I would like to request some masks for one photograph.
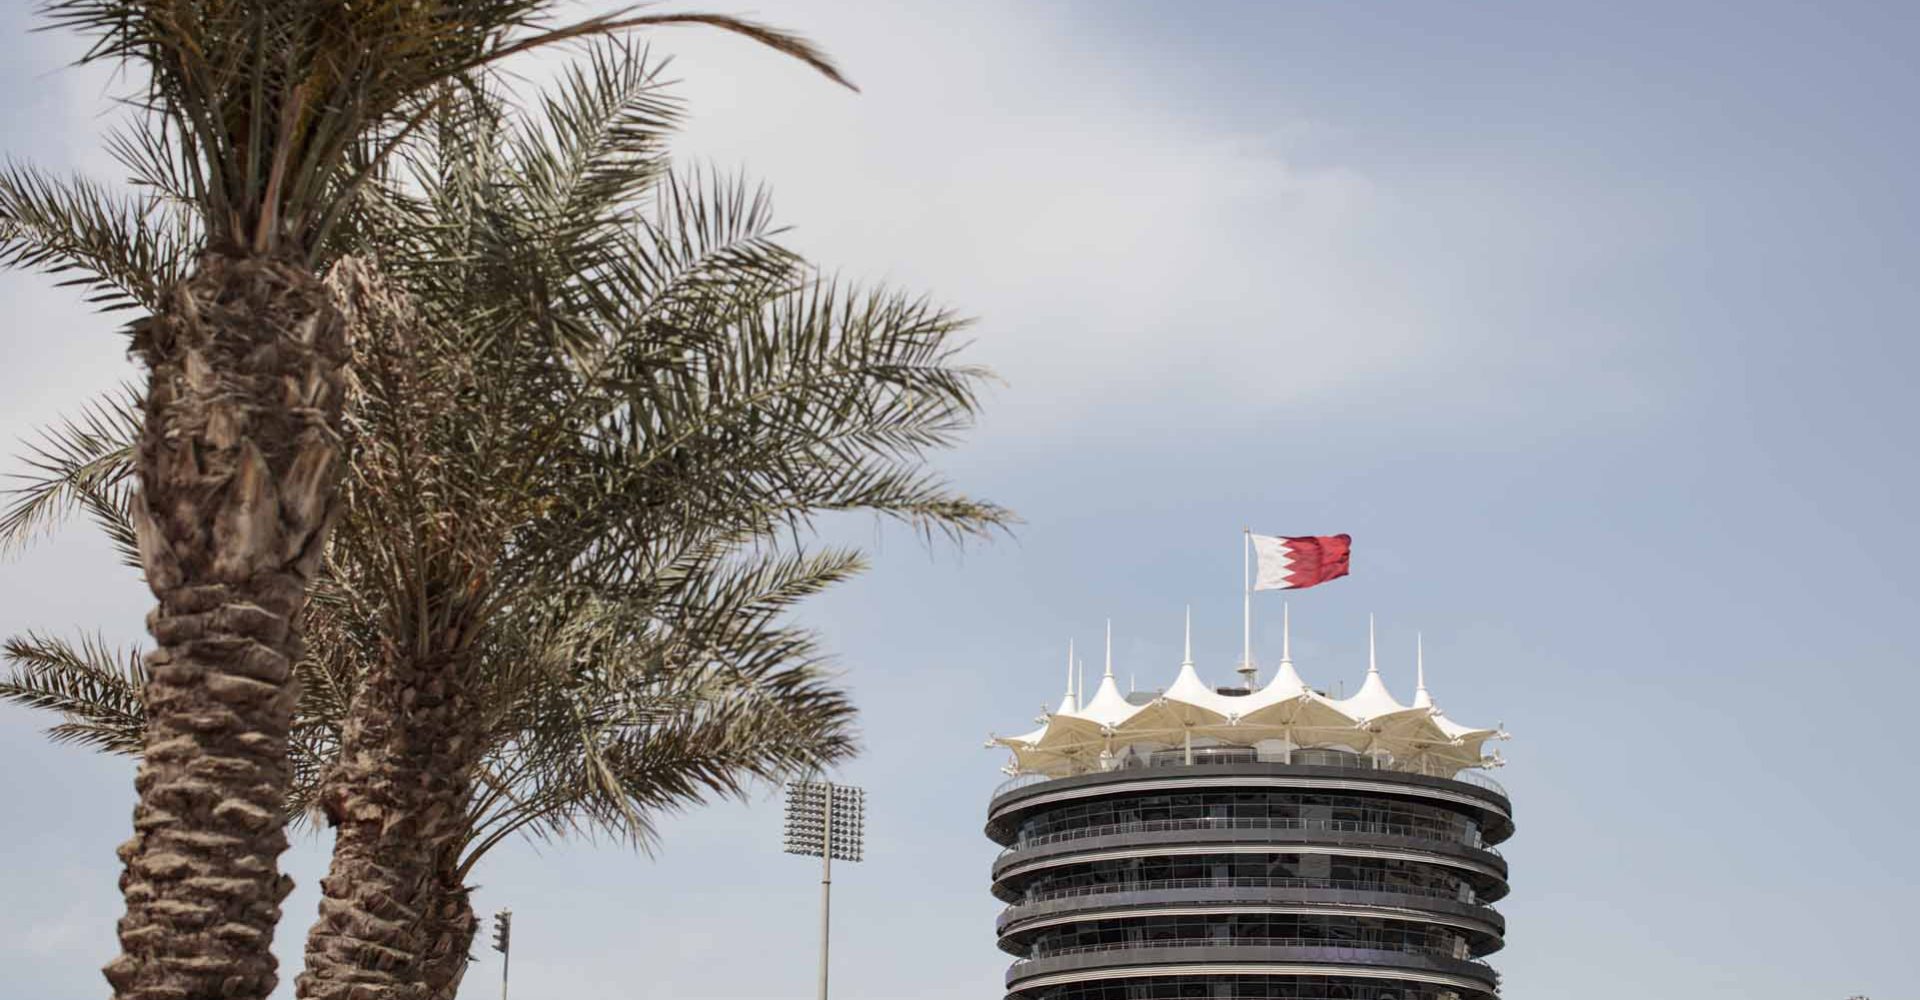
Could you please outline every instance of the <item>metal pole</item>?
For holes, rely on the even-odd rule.
[[[494,914],[494,935],[493,948],[502,954],[502,987],[501,1000],[507,1000],[511,937],[511,910],[503,908]]]
[[[1243,658],[1240,671],[1247,679],[1249,688],[1252,687],[1251,620],[1251,537],[1250,528],[1244,528],[1243,533]]]
[[[828,1000],[831,865],[833,846],[833,784],[822,783],[824,798],[824,819],[822,893],[821,900],[821,934],[818,1000]]]

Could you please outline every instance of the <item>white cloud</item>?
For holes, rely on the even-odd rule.
[[[794,2],[755,15],[804,30],[837,57],[864,92],[846,93],[800,65],[736,37],[693,27],[655,33],[650,41],[674,60],[691,113],[680,155],[768,181],[799,246],[844,274],[922,289],[980,319],[972,359],[993,366],[1010,385],[991,396],[986,434],[1064,436],[1153,425],[1240,426],[1341,396],[1343,421],[1422,415],[1422,423],[1558,425],[1540,411],[1626,413],[1652,405],[1631,367],[1590,363],[1597,347],[1625,335],[1601,322],[1584,331],[1534,329],[1514,289],[1565,284],[1572,253],[1558,235],[1582,228],[1581,209],[1492,172],[1453,165],[1379,178],[1325,153],[1339,147],[1339,129],[1286,108],[1285,95],[1225,94],[1197,103],[1192,80],[1163,79],[1168,64],[1108,46],[1052,8],[1006,3],[917,6]],[[108,328],[35,277],[4,277],[8,288],[34,286],[16,341],[44,359],[0,421],[20,431],[50,414],[45,396],[70,400],[125,373]],[[43,54],[66,123],[38,155],[111,175],[94,138],[109,85],[96,73],[52,72],[62,58]],[[29,328],[82,331],[86,346],[26,336]]]
[[[1290,392],[1309,393],[1359,371],[1391,367],[1413,344],[1388,288],[1359,287],[1350,233],[1378,208],[1375,186],[1352,169],[1295,166],[1271,137],[1310,130],[1302,119],[1263,123],[1260,133],[1217,128],[1195,109],[1179,106],[1119,54],[1076,48],[1072,30],[1033,6],[949,5],[934,20],[890,5],[849,10],[797,5],[780,11],[780,22],[800,25],[841,59],[866,92],[851,96],[735,39],[687,34],[658,39],[673,52],[694,115],[681,150],[722,165],[744,164],[773,185],[782,217],[798,225],[798,241],[825,262],[930,290],[982,318],[978,355],[1016,385],[1000,402],[1021,417],[1084,418],[1118,394],[1223,393],[1245,403],[1266,402],[1282,369]]]
[[[679,148],[685,156],[749,170],[772,185],[781,217],[797,227],[796,241],[821,261],[856,276],[879,277],[929,291],[981,318],[975,358],[998,369],[1012,387],[994,397],[989,426],[1074,432],[1179,420],[1199,426],[1247,420],[1345,393],[1349,415],[1443,407],[1463,421],[1509,420],[1521,398],[1564,407],[1580,338],[1503,333],[1506,288],[1525,272],[1560,266],[1540,251],[1543,226],[1496,176],[1395,187],[1339,161],[1304,164],[1294,147],[1319,149],[1334,129],[1236,93],[1196,107],[1191,87],[1165,86],[1135,52],[1104,50],[1050,8],[1009,4],[943,5],[934,14],[901,6],[793,3],[767,18],[803,28],[837,57],[865,92],[847,95],[799,66],[731,37],[693,31],[654,36],[675,61],[693,117]]]

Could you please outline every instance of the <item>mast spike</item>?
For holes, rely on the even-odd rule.
[[[1193,662],[1191,638],[1191,608],[1190,604],[1186,607],[1185,626],[1185,644],[1183,662],[1183,666],[1191,666]]]
[[[1369,654],[1368,675],[1374,675],[1378,673],[1376,652],[1374,614],[1369,613]]]
[[[1106,658],[1104,678],[1113,678],[1112,665],[1112,638],[1111,619],[1108,619],[1106,625]]]
[[[1283,602],[1283,651],[1282,660],[1283,664],[1290,664],[1290,602]]]
[[[1416,679],[1417,687],[1413,702],[1413,707],[1434,710],[1433,702],[1426,684],[1424,669],[1424,659],[1423,636],[1421,632],[1416,632]]]
[[[1065,697],[1076,712],[1079,708],[1078,693],[1075,683],[1074,668],[1075,661],[1074,640],[1070,638],[1067,662],[1066,691]]]

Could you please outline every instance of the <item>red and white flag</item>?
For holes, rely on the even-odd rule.
[[[1253,590],[1307,588],[1348,574],[1351,539],[1349,535],[1286,537],[1249,534],[1259,562]]]

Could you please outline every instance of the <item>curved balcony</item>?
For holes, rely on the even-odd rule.
[[[1489,995],[1497,993],[1500,977],[1485,961],[1387,948],[1353,947],[1306,939],[1254,939],[1246,941],[1195,942],[1191,941],[1138,942],[1094,947],[1070,953],[1015,961],[1006,972],[1005,984],[1010,993],[1063,981],[1097,979],[1114,972],[1134,976],[1150,970],[1156,974],[1259,974],[1264,971],[1297,974],[1353,975],[1358,970],[1373,970],[1391,977],[1447,985]]]
[[[1151,820],[1081,827],[1023,838],[999,852],[1001,858],[1044,846],[1088,838],[1172,831],[1209,831],[1222,830],[1376,835],[1427,840],[1471,848],[1501,858],[1500,852],[1480,839],[1464,837],[1455,832],[1414,825],[1328,819],[1201,817],[1181,820]]]
[[[1252,916],[1285,916],[1334,919],[1343,917],[1391,924],[1441,927],[1467,937],[1473,957],[1483,957],[1503,949],[1505,924],[1498,912],[1481,906],[1441,900],[1385,899],[1383,895],[1336,890],[1303,890],[1276,901],[1251,888],[1201,891],[1156,890],[1094,898],[1077,897],[1085,906],[1062,906],[1060,900],[1010,906],[996,923],[999,949],[1017,957],[1029,957],[1033,942],[1047,931],[1097,925],[1122,926],[1169,917]]]
[[[1499,930],[1486,922],[1422,911],[1377,907],[1240,903],[1231,905],[1163,906],[1132,910],[1120,908],[1078,912],[1028,920],[1021,926],[1009,927],[996,943],[1001,951],[1020,959],[1043,958],[1085,950],[1098,950],[1124,943],[1247,943],[1286,938],[1340,946],[1410,951],[1424,954],[1481,959],[1505,946]]]
[[[1263,904],[1273,902],[1275,889],[1287,890],[1285,901],[1295,903],[1399,909],[1415,917],[1422,913],[1442,914],[1483,924],[1504,935],[1505,919],[1499,912],[1474,899],[1465,899],[1439,890],[1332,879],[1264,879],[1204,878],[1200,879],[1150,880],[1050,891],[1042,898],[1022,899],[1007,906],[996,920],[996,932],[1003,937],[1028,921],[1098,909],[1141,908],[1172,905],[1217,905],[1229,909],[1238,904]]]
[[[1016,964],[1078,954],[1148,948],[1187,947],[1222,947],[1320,948],[1329,950],[1422,955],[1469,962],[1491,971],[1491,965],[1477,959],[1459,957],[1446,949],[1430,946],[1376,942],[1337,942],[1323,938],[1275,937],[1241,938],[1230,939],[1174,938],[1146,941],[1117,942],[1041,949],[1037,954],[1020,959]]]
[[[1151,880],[1070,887],[1025,893],[1019,901],[1023,904],[1038,903],[1061,899],[1103,895],[1112,892],[1134,892],[1166,890],[1234,888],[1263,889],[1328,889],[1444,900],[1474,905],[1477,901],[1469,892],[1464,899],[1459,893],[1438,888],[1312,877],[1231,877]]]
[[[1481,822],[1483,850],[1508,838],[1513,832],[1510,803],[1499,784],[1474,772],[1433,775],[1414,767],[1396,767],[1392,761],[1345,753],[1301,750],[1288,755],[1265,753],[1249,748],[1196,748],[1190,764],[1184,752],[1163,752],[1144,757],[1124,757],[1113,769],[1060,777],[1021,775],[1001,785],[989,806],[988,835],[1004,846],[1015,844],[1020,817],[1052,804],[1119,794],[1162,790],[1259,789],[1354,792],[1415,798],[1449,809],[1470,811]]]
[[[1481,899],[1494,902],[1506,894],[1507,864],[1499,854],[1450,839],[1418,838],[1387,834],[1326,831],[1309,828],[1283,828],[1280,832],[1294,835],[1277,840],[1267,828],[1222,826],[1142,832],[1117,832],[1098,837],[1072,839],[1002,852],[991,870],[995,894],[1010,903],[1021,889],[1005,882],[1036,871],[1117,856],[1185,856],[1229,853],[1320,854],[1386,858],[1441,866],[1465,876]]]

